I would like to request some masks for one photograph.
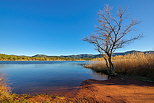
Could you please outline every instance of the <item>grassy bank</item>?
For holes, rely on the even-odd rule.
[[[130,54],[122,56],[116,56],[112,58],[112,59],[114,63],[116,73],[120,74],[135,75],[144,76],[150,78],[154,80],[154,54],[150,54],[138,53],[133,53],[135,54]],[[106,68],[105,62],[104,62],[103,58],[96,58],[98,59],[94,59],[94,61],[101,61],[99,62],[93,63],[89,65],[87,65],[84,67],[91,68],[95,71],[98,72],[104,72]]]

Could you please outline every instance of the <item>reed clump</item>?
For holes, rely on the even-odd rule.
[[[116,73],[125,74],[129,74],[145,76],[149,77],[153,79],[154,79],[154,54],[137,53],[132,53],[134,54],[129,54],[121,56],[114,56],[112,59],[113,62],[115,67],[115,71]],[[96,62],[89,65],[84,66],[90,68],[91,68],[96,71],[98,72],[102,72],[105,71],[106,67],[105,62],[102,57],[94,60],[95,61],[99,60],[98,61],[100,62]]]

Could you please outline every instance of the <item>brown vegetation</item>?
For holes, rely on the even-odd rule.
[[[154,54],[150,54],[138,53],[133,53],[135,54],[130,54],[122,56],[116,56],[112,58],[112,59],[114,63],[116,73],[125,74],[129,74],[129,75],[131,74],[149,77],[153,79],[154,79]],[[101,61],[99,62],[93,63],[89,65],[86,65],[86,67],[91,68],[95,71],[100,72],[104,72],[106,67],[104,60],[101,58],[96,58],[98,59],[94,59],[94,61]]]

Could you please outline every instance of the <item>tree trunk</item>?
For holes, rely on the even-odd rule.
[[[103,57],[106,63],[106,69],[108,73],[110,73],[109,68],[110,70],[109,66],[109,63],[107,59],[108,58]]]
[[[108,59],[109,65],[109,70],[111,75],[114,74],[115,74],[115,70],[114,65],[113,65],[111,56],[110,55]]]

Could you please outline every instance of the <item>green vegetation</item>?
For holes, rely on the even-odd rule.
[[[147,77],[153,80],[154,80],[154,54],[150,54],[138,53],[132,53],[134,54],[130,54],[122,56],[116,56],[112,58],[113,63],[115,67],[115,72],[119,74],[131,75],[142,76]],[[106,73],[106,65],[104,60],[102,59],[104,58],[96,58],[98,59],[94,59],[94,61],[101,61],[99,62],[88,65],[84,66],[86,67],[89,68],[93,68],[91,69],[97,72],[101,72]]]
[[[90,60],[90,58],[81,58],[83,59],[79,58],[76,58],[62,57],[55,56],[54,58],[54,56],[50,57],[37,57],[23,56],[9,55],[4,54],[0,54],[0,61],[79,61],[86,60]]]

